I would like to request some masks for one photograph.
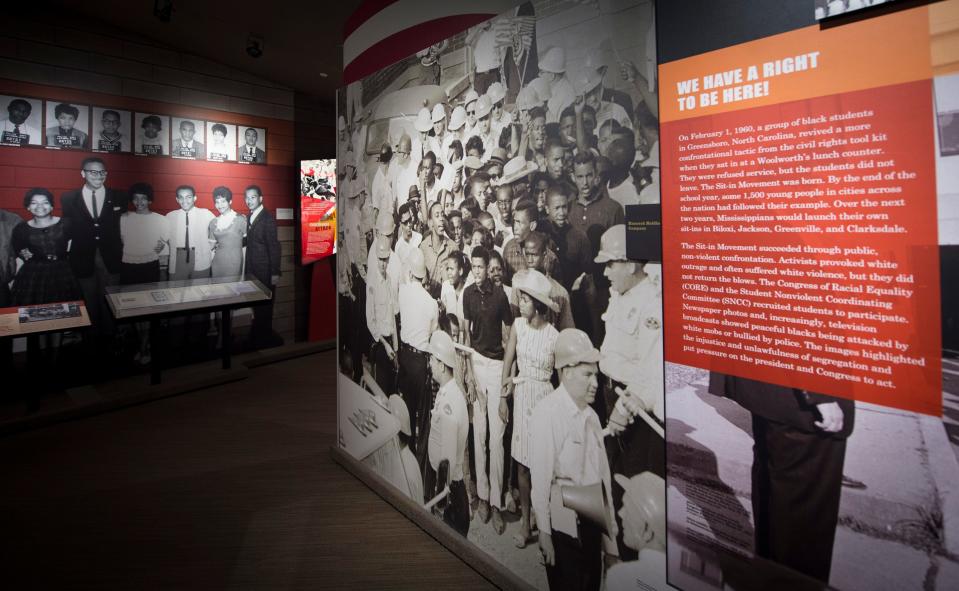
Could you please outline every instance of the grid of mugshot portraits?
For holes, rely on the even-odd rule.
[[[0,95],[0,103],[6,110],[6,114],[0,117],[0,146],[35,147],[108,153],[129,153],[144,156],[255,164],[267,164],[267,129],[230,123],[134,111],[37,98]]]
[[[661,289],[658,263],[626,257],[625,205],[659,203],[658,127],[654,81],[631,61],[616,58],[598,39],[576,71],[567,67],[567,47],[544,47],[515,61],[509,51],[492,53],[493,69],[469,77],[473,85],[450,97],[434,77],[388,96],[370,96],[362,82],[346,90],[338,124],[339,249],[337,258],[342,372],[390,408],[401,424],[397,465],[381,464],[382,474],[415,501],[428,506],[454,528],[497,557],[539,545],[512,564],[529,580],[561,587],[563,580],[616,580],[639,564],[665,577],[665,544]],[[501,17],[465,35],[475,46],[536,47],[527,41],[502,41],[501,34],[523,35],[525,16]],[[559,499],[562,486],[601,486],[598,515]],[[586,446],[585,455],[562,455],[567,439]],[[416,92],[417,108],[406,112],[400,103]],[[632,565],[628,571],[603,571],[617,561]],[[364,109],[359,98],[378,101],[374,109]],[[438,45],[430,59],[439,59],[447,49]],[[383,105],[396,104],[394,115]]]

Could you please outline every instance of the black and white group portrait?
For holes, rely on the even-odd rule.
[[[266,137],[266,130],[262,128],[249,127],[245,126],[238,126],[238,132],[237,161],[243,163],[248,163],[265,164],[267,160],[265,147]]]
[[[236,141],[237,126],[233,124],[208,121],[206,123],[206,136],[208,141],[207,148],[207,159],[211,161],[225,162],[226,161],[236,161]]]
[[[659,261],[627,258],[625,205],[659,203],[659,166],[653,16],[649,2],[628,2],[607,13],[603,3],[572,6],[540,17],[529,2],[403,62],[401,87],[387,87],[375,76],[351,84],[341,96],[337,126],[338,257],[340,367],[356,405],[371,397],[397,419],[396,454],[370,461],[398,488],[536,588],[569,589],[636,588],[637,578],[652,588],[665,588],[665,460],[662,355],[662,303]]]
[[[136,112],[135,117],[135,153],[140,155],[155,156],[170,156],[169,148],[170,128],[170,116]]]
[[[125,110],[97,107],[93,107],[93,133],[91,141],[91,149],[96,152],[117,153],[130,153],[132,148],[134,131],[132,113]]]
[[[82,334],[83,342],[112,353],[115,364],[149,364],[152,353],[146,325],[118,326],[105,296],[115,286],[135,286],[156,290],[183,285],[178,281],[212,279],[218,282],[239,282],[253,277],[273,293],[280,278],[280,246],[276,221],[268,206],[283,196],[267,194],[258,184],[220,185],[202,195],[188,177],[175,187],[156,187],[145,181],[122,186],[112,181],[107,159],[92,155],[76,163],[76,188],[57,194],[44,187],[32,187],[22,194],[22,207],[0,209],[0,308],[83,302],[91,324]],[[272,300],[254,308],[248,346],[258,348],[273,345]],[[209,346],[207,335],[217,327],[202,313],[189,330],[185,329],[183,346],[194,348]],[[55,351],[59,341],[47,344],[47,351]]]
[[[0,120],[0,145],[9,146],[24,146],[28,145],[37,146],[43,145],[42,122],[43,113],[42,100],[32,98],[0,95],[0,104],[5,109]]]
[[[206,128],[204,121],[187,118],[173,117],[171,125],[172,137],[173,137],[171,155],[175,158],[202,160],[206,158],[205,136]]]
[[[90,124],[89,117],[89,106],[48,100],[45,103],[46,119],[45,146],[49,148],[81,150],[90,150],[89,135]]]

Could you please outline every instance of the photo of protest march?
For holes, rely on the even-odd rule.
[[[337,165],[340,379],[340,445],[408,496],[537,589],[635,588],[638,578],[653,588],[665,588],[665,470],[663,417],[662,306],[659,261],[627,258],[625,206],[660,203],[654,19],[651,2],[636,1],[607,6],[603,3],[567,3],[560,11],[529,2],[346,87],[339,95]]]

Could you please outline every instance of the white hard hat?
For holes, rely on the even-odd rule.
[[[431,119],[432,123],[435,123],[445,119],[446,115],[445,109],[442,103],[438,103],[432,108]]]
[[[626,227],[623,223],[611,227],[605,231],[601,237],[600,249],[597,255],[594,259],[596,263],[605,263],[611,261],[627,261],[626,248]]]
[[[456,106],[454,109],[450,117],[450,121],[448,126],[451,131],[456,131],[463,127],[466,122],[466,112],[463,106]]]
[[[502,83],[496,81],[491,84],[486,93],[489,97],[492,104],[495,104],[505,99],[506,95],[506,92]]]
[[[560,332],[555,344],[554,354],[556,370],[568,366],[573,366],[582,363],[597,363],[600,359],[600,353],[593,345],[587,334],[581,330],[568,327]]]
[[[566,61],[565,50],[561,47],[551,47],[546,52],[544,56],[539,60],[539,70],[562,75],[566,70]]]
[[[476,105],[476,110],[475,115],[478,119],[486,116],[491,112],[492,107],[492,103],[487,95],[483,95],[477,100]]]
[[[455,348],[452,339],[447,333],[437,330],[432,334],[429,344],[429,353],[437,357],[443,363],[451,368],[456,367],[455,358],[456,360]]]
[[[613,479],[624,489],[623,504],[631,506],[647,523],[657,539],[664,543],[666,534],[665,527],[666,518],[665,509],[665,481],[660,476],[648,471],[628,478],[621,474],[615,474]]]
[[[432,128],[432,123],[430,110],[424,106],[419,112],[414,123],[414,128],[420,132],[429,132]]]

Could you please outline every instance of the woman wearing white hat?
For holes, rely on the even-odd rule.
[[[537,270],[520,270],[513,277],[513,289],[519,292],[518,298],[520,315],[515,321],[505,351],[503,369],[503,382],[504,388],[499,410],[501,418],[506,422],[508,418],[507,396],[514,395],[513,414],[513,432],[511,455],[517,462],[521,510],[520,532],[513,538],[518,548],[524,548],[531,536],[530,512],[531,486],[529,469],[532,445],[530,423],[534,407],[554,389],[550,381],[553,372],[555,344],[559,334],[557,330],[549,321],[550,311],[557,312],[558,307],[549,296],[551,286],[547,277]]]

